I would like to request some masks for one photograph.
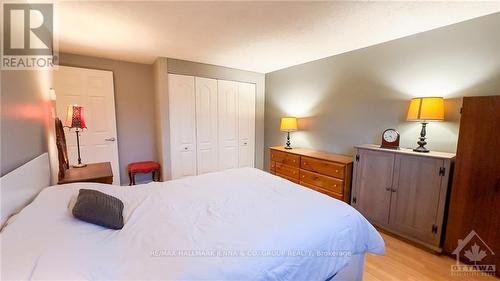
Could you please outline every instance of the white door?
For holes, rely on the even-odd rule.
[[[171,170],[173,179],[189,176],[196,175],[196,168],[197,164],[196,153],[196,128],[195,97],[195,80],[193,76],[169,74],[168,79],[169,112],[170,126],[171,156]]]
[[[66,118],[67,110],[67,106],[77,104],[84,107],[84,115],[87,127],[80,134],[80,148],[82,163],[111,162],[113,173],[113,184],[119,184],[120,177],[116,123],[114,96],[113,73],[109,71],[60,66],[54,73],[54,87],[56,94],[56,109],[57,115],[64,124]],[[65,128],[67,146],[70,165],[77,163],[77,155],[76,134],[73,129]]]
[[[218,151],[219,155],[218,159],[219,165],[218,164],[219,170],[223,170],[238,167],[238,97],[238,82],[218,80],[218,133],[219,147]]]
[[[197,153],[197,174],[201,174],[216,171],[218,170],[218,150],[217,143],[218,133],[217,128],[218,124],[217,105],[217,80],[205,78],[195,77],[196,91],[196,131]]]
[[[238,111],[239,119],[238,117],[239,127],[238,133],[239,139],[239,167],[254,167],[255,133],[255,84],[245,83],[238,83]]]

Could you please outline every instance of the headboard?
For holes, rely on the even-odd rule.
[[[58,154],[59,169],[58,174],[58,181],[59,181],[64,178],[66,170],[69,169],[69,163],[66,142],[66,140],[62,123],[60,119],[56,117],[55,120],[56,143]]]
[[[1,205],[0,214],[0,226],[2,226],[10,216],[18,212],[33,200],[42,189],[50,185],[50,171],[48,153],[44,153],[9,173],[0,178],[0,201]]]

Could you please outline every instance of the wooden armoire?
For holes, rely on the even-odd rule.
[[[476,264],[496,265],[496,275],[499,276],[500,262],[500,95],[495,96],[465,97],[463,102],[455,167],[450,199],[444,249],[449,255],[459,253],[462,262],[472,264]],[[480,247],[479,251],[474,251],[471,247],[475,244]],[[471,261],[470,258],[474,252],[476,253],[476,261]],[[470,251],[467,256],[466,251]],[[480,253],[484,250],[484,255]]]

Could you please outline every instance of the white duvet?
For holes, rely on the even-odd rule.
[[[42,191],[33,203],[27,206],[1,234],[1,280],[19,279],[110,280],[156,279],[171,280],[326,280],[348,264],[351,255],[367,252],[381,254],[384,250],[384,242],[376,230],[354,209],[345,203],[256,169],[242,168],[166,182],[127,187],[121,187],[90,183],[81,183],[49,187]],[[123,201],[125,225],[122,230],[112,230],[77,220],[72,216],[68,205],[81,188],[94,189],[113,195]]]

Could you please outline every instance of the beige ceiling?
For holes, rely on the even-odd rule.
[[[58,36],[60,51],[144,63],[152,63],[156,57],[163,56],[213,64],[265,73],[298,64],[357,49],[466,20],[476,17],[500,11],[500,2],[287,2],[259,2],[59,2],[56,6],[55,31]]]

